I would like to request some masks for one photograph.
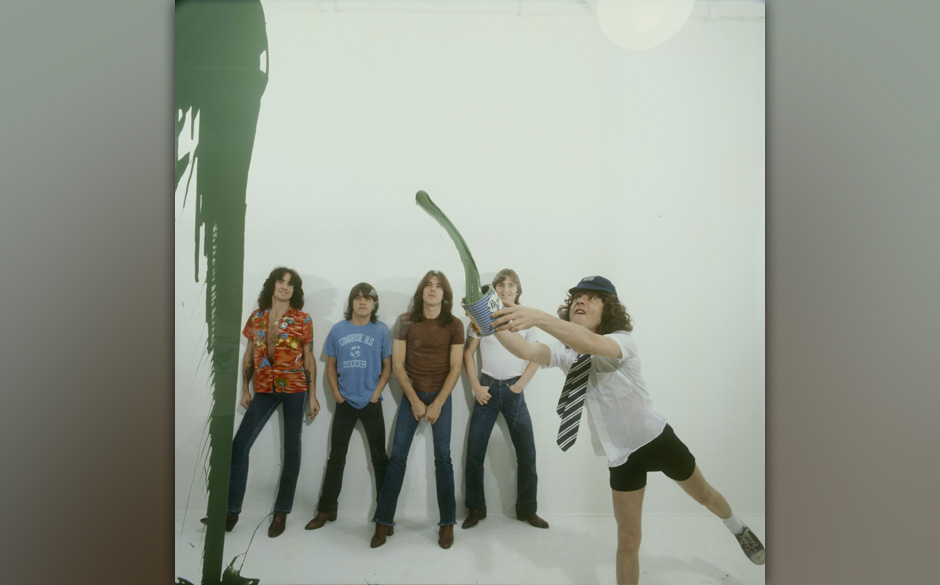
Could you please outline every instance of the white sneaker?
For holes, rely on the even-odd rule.
[[[765,551],[764,547],[760,541],[746,525],[743,532],[735,536],[746,556],[754,563],[760,565],[764,564],[765,560]]]

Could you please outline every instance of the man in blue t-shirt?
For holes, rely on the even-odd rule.
[[[391,375],[392,338],[389,328],[376,318],[379,302],[377,291],[369,284],[364,282],[356,285],[350,291],[344,320],[332,326],[325,342],[324,352],[327,356],[327,378],[337,404],[331,427],[331,449],[316,515],[306,526],[306,530],[314,530],[337,518],[338,498],[340,492],[349,441],[357,420],[361,420],[367,437],[376,483],[376,493],[380,492],[388,461],[385,443],[386,434],[381,403],[381,394]]]

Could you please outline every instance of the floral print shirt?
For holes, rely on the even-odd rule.
[[[312,320],[308,313],[290,307],[277,325],[278,337],[275,344],[274,363],[270,361],[267,352],[266,336],[268,317],[270,309],[256,309],[249,317],[242,333],[253,345],[254,371],[254,387],[256,393],[268,393],[272,392],[297,393],[308,391],[304,373],[303,346],[313,341]]]

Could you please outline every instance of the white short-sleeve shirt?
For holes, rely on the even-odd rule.
[[[472,324],[467,327],[467,336],[480,339],[481,372],[496,380],[505,380],[521,376],[527,366],[528,362],[515,356],[504,347],[493,335],[481,337]],[[521,332],[526,340],[531,342],[536,339],[534,330],[530,328]]]
[[[593,356],[585,396],[585,411],[589,417],[588,424],[596,454],[607,456],[610,468],[624,464],[632,453],[658,436],[665,428],[666,420],[653,406],[640,371],[640,362],[634,340],[628,332],[620,331],[605,335],[620,346],[622,358]],[[577,352],[556,340],[547,344],[552,355],[548,367],[558,367],[567,373],[578,356]]]

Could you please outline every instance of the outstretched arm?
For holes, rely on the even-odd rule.
[[[497,338],[512,352],[519,357],[547,366],[550,357],[547,346],[543,346],[546,353],[543,360],[531,358],[517,353],[504,340],[507,332],[516,332],[533,327],[537,327],[560,341],[580,354],[589,354],[597,356],[623,358],[620,347],[615,341],[605,336],[594,333],[584,326],[561,320],[557,317],[536,309],[519,305],[507,307],[493,313],[493,327],[497,328]],[[529,343],[529,345],[543,345],[536,343]],[[522,343],[527,343],[517,335]]]
[[[538,342],[532,342],[526,341],[522,335],[518,333],[512,333],[507,330],[498,330],[495,334],[496,339],[509,351],[514,355],[531,363],[545,366],[549,365],[551,354],[548,346]]]

